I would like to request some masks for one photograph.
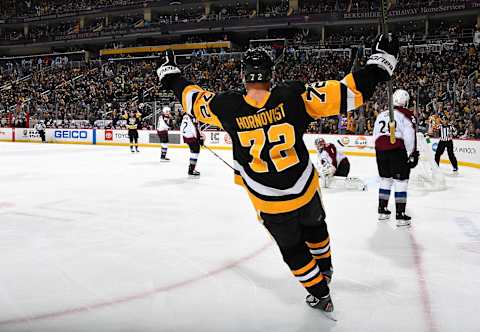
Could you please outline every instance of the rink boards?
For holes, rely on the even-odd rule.
[[[78,129],[46,129],[46,138],[49,143],[74,144],[115,145],[128,145],[128,130],[120,130]],[[314,142],[316,138],[323,137],[327,142],[342,146],[342,150],[348,155],[367,156],[375,156],[373,137],[369,136],[357,135],[327,135],[305,134],[304,140],[309,150],[314,151],[315,149]],[[455,153],[459,161],[460,165],[480,168],[480,141],[476,140],[455,140],[454,145]],[[19,142],[41,142],[39,134],[35,129],[23,128],[0,128],[0,141]],[[205,145],[220,149],[227,149],[231,148],[231,140],[229,136],[226,132],[214,131],[204,131]],[[139,130],[139,145],[146,146],[158,147],[160,142],[156,131],[152,130]],[[185,146],[180,131],[171,131],[169,134],[169,140],[172,147],[176,146],[181,147]],[[430,145],[435,152],[438,143],[438,139],[432,139]]]

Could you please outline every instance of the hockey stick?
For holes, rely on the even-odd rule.
[[[351,73],[360,69],[359,66],[359,58],[363,57],[364,49],[364,47],[362,46],[357,46],[359,47],[354,47],[351,49],[352,53],[350,64],[350,71]]]
[[[210,151],[210,152],[224,163],[233,170],[235,171],[235,169],[228,163],[211,149],[208,146],[204,145],[203,145],[203,147]],[[201,125],[200,126],[199,131],[202,132],[210,128],[212,126],[208,124],[203,124]]]
[[[389,120],[390,140],[390,144],[395,144],[396,140],[395,135],[395,125],[393,105],[392,101],[393,89],[393,84],[390,79],[387,83],[388,104],[389,110],[389,114],[390,122]],[[388,33],[388,21],[387,23],[389,6],[388,1],[390,0],[381,0],[381,25],[383,33]]]
[[[203,147],[210,151],[213,155],[219,159],[230,168],[234,171],[235,171],[235,169],[221,157],[211,149],[208,146],[204,145],[203,146]]]

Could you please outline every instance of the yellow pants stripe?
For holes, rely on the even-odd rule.
[[[323,280],[323,276],[324,275],[320,274],[316,278],[310,281],[306,282],[302,282],[302,285],[305,287],[310,287],[315,285],[319,283]]]
[[[292,270],[293,274],[297,276],[298,275],[302,275],[304,274],[315,267],[316,266],[316,262],[315,259],[311,259],[313,260],[308,263],[308,264],[301,268],[296,270]]]
[[[317,249],[325,247],[329,244],[329,237],[327,237],[327,239],[323,241],[316,243],[306,242],[308,247],[312,249]]]

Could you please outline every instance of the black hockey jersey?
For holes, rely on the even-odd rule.
[[[350,73],[342,82],[330,81],[307,84],[297,81],[281,84],[273,88],[262,102],[258,103],[239,92],[227,92],[215,94],[189,82],[179,75],[167,83],[182,103],[183,109],[196,117],[199,121],[223,128],[230,136],[232,140],[235,175],[235,182],[245,187],[257,211],[268,213],[280,213],[292,211],[301,207],[310,201],[319,188],[317,172],[310,161],[308,152],[302,138],[309,124],[317,118],[336,115],[340,112],[354,109],[364,104],[363,96],[356,88],[354,77]]]
[[[137,129],[140,123],[141,118],[141,114],[137,112],[134,116],[133,116],[129,114],[125,114],[123,117],[127,122],[126,127],[127,125],[127,129],[132,129],[130,130]]]

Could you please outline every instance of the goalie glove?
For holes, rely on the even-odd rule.
[[[181,72],[176,63],[176,58],[173,50],[167,50],[165,56],[165,62],[157,69],[157,73],[159,80],[162,85],[164,85],[164,79],[170,75],[176,74],[180,74]]]
[[[389,33],[383,33],[376,38],[372,47],[372,54],[367,61],[366,65],[376,65],[387,73],[390,78],[392,76],[398,61],[397,59],[399,52],[399,41],[393,34]]]
[[[331,177],[335,175],[336,169],[333,165],[327,163],[325,164],[324,164],[320,171],[320,175],[323,177]]]

